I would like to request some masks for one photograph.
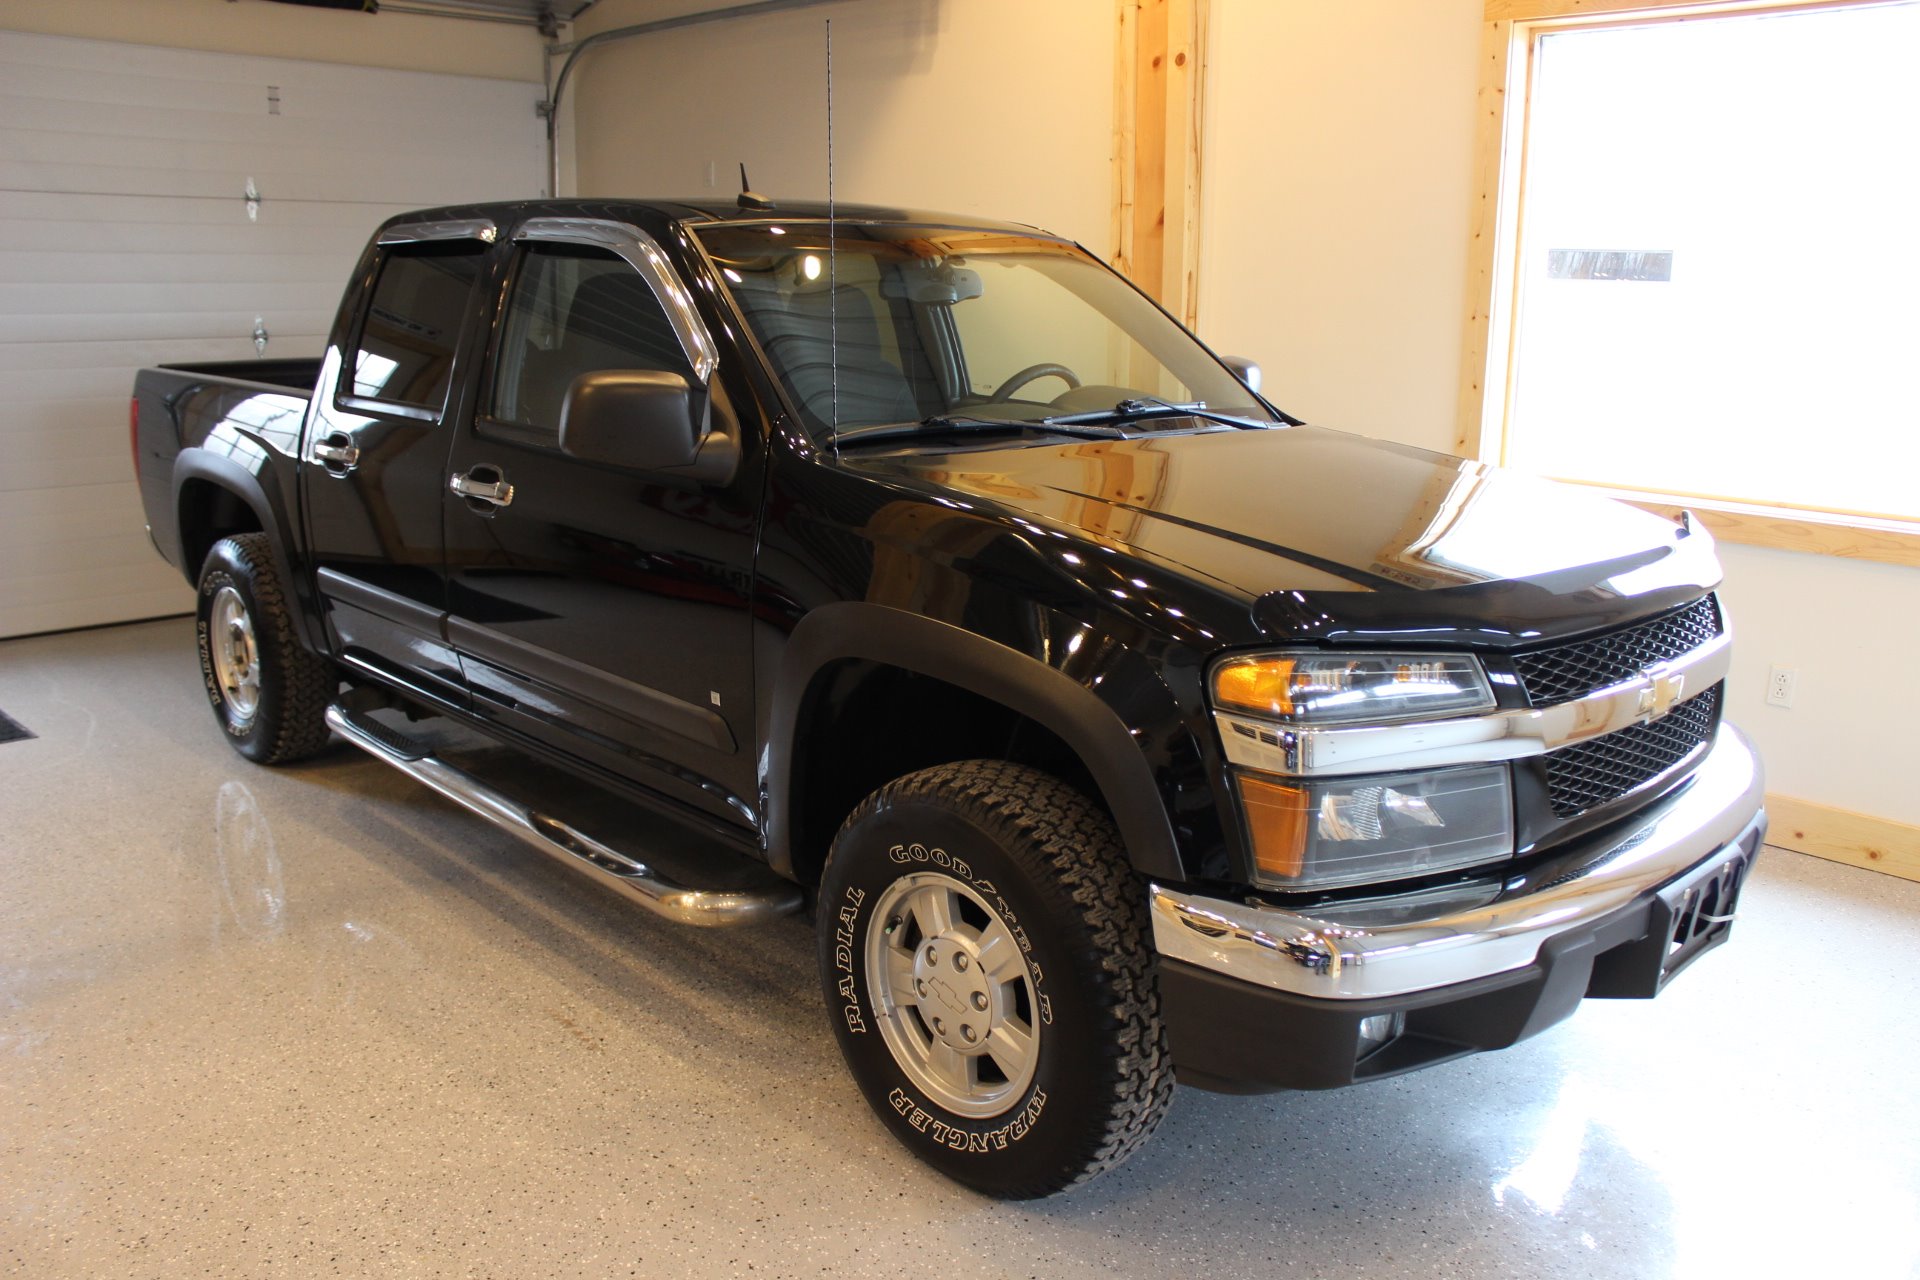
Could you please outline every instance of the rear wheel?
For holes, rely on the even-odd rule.
[[[302,647],[294,633],[287,593],[275,570],[266,534],[248,533],[220,539],[209,552],[198,581],[197,637],[204,684],[216,717],[237,752],[259,763],[280,764],[307,758],[325,746],[330,738],[323,714],[339,683],[331,664]]]
[[[1073,789],[1046,774],[1002,761],[968,761],[924,770],[883,787],[850,814],[835,842],[821,883],[820,969],[837,1036],[850,1069],[880,1120],[916,1155],[962,1183],[1003,1198],[1031,1198],[1063,1190],[1123,1161],[1152,1132],[1170,1101],[1173,1081],[1160,1016],[1141,886],[1106,815]]]

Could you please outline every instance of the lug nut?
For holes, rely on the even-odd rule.
[[[936,963],[937,959],[935,950],[930,944],[925,951],[925,956],[926,960],[929,965]]]
[[[916,990],[919,995],[923,997],[927,996],[928,990],[927,984],[924,979],[916,980]]]
[[[983,1011],[987,1009],[988,1005],[988,998],[985,992],[981,991],[975,991],[972,995],[972,1004],[975,1009]]]
[[[975,1042],[978,1038],[977,1034],[972,1026],[967,1024],[963,1024],[961,1029],[963,1038],[969,1043]]]
[[[964,952],[958,952],[954,955],[953,964],[956,970],[963,972],[968,968],[968,958]]]

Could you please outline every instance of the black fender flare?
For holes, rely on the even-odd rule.
[[[820,606],[807,613],[788,639],[775,677],[767,742],[767,852],[772,869],[790,878],[796,875],[792,845],[795,745],[805,696],[818,672],[834,662],[851,659],[883,663],[947,682],[1013,710],[1047,728],[1078,755],[1101,792],[1135,868],[1146,875],[1179,881],[1185,878],[1177,843],[1150,765],[1125,721],[1093,690],[1031,656],[967,630],[914,613],[868,602],[844,601]]]
[[[175,460],[171,491],[176,523],[181,509],[181,493],[188,482],[201,479],[231,493],[251,509],[268,539],[275,570],[291,595],[293,625],[302,643],[310,650],[325,657],[328,651],[317,635],[311,609],[312,599],[305,583],[296,576],[288,551],[291,535],[290,523],[269,497],[256,474],[231,458],[196,446],[181,450]],[[199,565],[186,564],[184,529],[175,529],[182,549],[180,568],[190,584],[196,584]]]

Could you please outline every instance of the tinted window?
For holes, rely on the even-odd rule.
[[[535,243],[522,250],[496,363],[492,418],[522,427],[548,441],[557,439],[562,403],[569,385],[581,374],[608,369],[637,369],[692,373],[669,319],[647,282],[627,263],[609,251],[586,246]]]
[[[457,336],[470,310],[472,288],[481,271],[486,246],[476,241],[401,245],[385,257],[352,363],[352,395],[437,409],[444,405]]]

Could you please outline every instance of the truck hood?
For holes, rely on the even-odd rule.
[[[1721,573],[1709,535],[1583,490],[1452,457],[1313,426],[894,456],[863,463],[939,495],[1183,570],[1200,588],[1243,596],[1259,634],[1282,638],[1508,646],[1615,625],[1689,601],[1717,583]]]

